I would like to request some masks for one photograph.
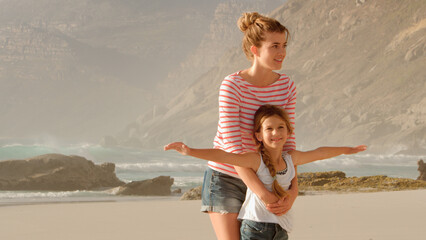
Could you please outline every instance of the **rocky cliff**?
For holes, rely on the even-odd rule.
[[[340,0],[328,1],[291,0],[270,13],[290,29],[291,37],[282,72],[286,73],[297,83],[297,102],[296,133],[298,149],[306,149],[321,145],[368,144],[370,152],[421,154],[426,152],[426,72],[423,68],[426,64],[426,1],[368,1]],[[133,123],[125,131],[134,133],[131,138],[138,140],[141,146],[149,148],[158,147],[171,141],[182,140],[195,146],[211,146],[217,123],[217,99],[218,87],[224,76],[249,66],[239,46],[228,50],[214,66],[194,80],[189,87],[182,91],[165,106],[158,107],[161,111]]]
[[[0,190],[42,191],[65,191],[88,190],[106,190],[117,195],[161,196],[167,196],[171,195],[171,186],[173,185],[174,179],[169,176],[161,176],[150,179],[126,183],[117,178],[115,171],[115,165],[112,163],[104,163],[100,165],[96,165],[91,161],[79,156],[68,156],[60,154],[46,154],[23,160],[9,160],[0,162]]]
[[[0,2],[0,95],[2,117],[0,121],[0,130],[2,137],[9,136],[15,138],[48,135],[73,141],[96,141],[107,132],[115,133],[124,125],[149,108],[154,101],[159,99],[158,94],[154,94],[157,83],[166,77],[168,72],[177,67],[192,49],[199,44],[203,35],[207,30],[215,8],[219,1],[199,1],[193,0],[171,1],[126,0],[122,1],[104,0],[100,1],[80,0],[73,1],[61,0],[20,1],[4,0]]]
[[[59,154],[47,154],[23,160],[10,160],[0,162],[0,190],[40,190],[63,191],[86,190],[96,190],[121,186],[125,183],[118,179],[115,174],[115,165],[111,163],[105,163],[101,165],[96,165],[91,161],[79,156],[67,156]]]
[[[170,94],[175,94],[198,80],[201,75],[208,71],[217,64],[221,57],[230,49],[240,46],[240,41],[242,34],[236,24],[236,22],[243,12],[252,11],[257,11],[265,14],[269,12],[282,4],[283,0],[233,0],[229,1],[222,1],[215,7],[214,14],[209,24],[208,32],[204,34],[199,45],[195,46],[189,55],[180,62],[180,67],[168,73],[167,77],[160,85],[161,87],[158,93],[169,98]]]
[[[235,23],[243,12],[252,11],[257,11],[262,13],[266,13],[274,9],[282,4],[282,0],[232,0],[230,1],[220,1],[214,9],[214,13],[209,22],[208,32],[203,35],[200,44],[196,45],[185,58],[180,59],[179,66],[168,73],[166,78],[158,83],[158,90],[156,94],[162,97],[163,103],[158,102],[151,107],[151,109],[143,113],[133,122],[129,124],[116,136],[120,145],[149,148],[155,147],[158,141],[151,145],[146,143],[145,139],[158,138],[164,138],[162,133],[158,136],[153,136],[148,132],[157,130],[154,125],[158,121],[164,121],[162,116],[167,115],[173,115],[175,111],[181,111],[181,108],[189,107],[188,104],[193,106],[193,95],[192,84],[197,84],[204,79],[206,73],[211,74],[212,69],[216,69],[217,63],[222,61],[221,59],[225,53],[239,47],[242,34]],[[207,82],[214,85],[207,86],[208,89],[215,86],[211,81],[211,76]],[[208,115],[212,112],[202,106],[209,113],[201,115]],[[218,76],[214,79],[219,79],[224,76]],[[167,128],[167,131],[174,131],[173,129]],[[206,134],[200,133],[200,137]],[[185,98],[181,97],[184,92]],[[175,107],[177,103],[180,107]]]

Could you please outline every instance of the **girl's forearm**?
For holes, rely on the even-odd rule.
[[[366,150],[368,146],[364,145],[358,145],[360,146],[352,147],[321,147],[314,150],[305,152],[301,151],[293,150],[295,151],[289,151],[289,153],[292,157],[295,165],[300,165],[312,162],[314,161],[326,159],[338,156],[344,154],[353,154],[361,152]]]
[[[335,157],[340,155],[349,153],[351,147],[320,147],[313,151],[316,151],[318,155],[318,159],[316,160],[321,160],[330,158]]]
[[[203,149],[189,148],[188,155],[194,157],[199,158],[205,160],[212,161],[220,163],[224,163],[229,164],[236,166],[243,167],[251,167],[250,163],[247,159],[243,159],[243,156],[240,154],[229,153],[224,151],[220,149]]]

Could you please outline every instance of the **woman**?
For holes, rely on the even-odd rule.
[[[232,74],[226,77],[221,84],[219,96],[219,116],[218,129],[214,142],[214,147],[233,153],[242,153],[256,150],[256,145],[251,135],[253,127],[253,115],[261,105],[268,104],[280,105],[286,110],[294,129],[296,94],[295,84],[284,74],[278,74],[273,70],[280,70],[286,55],[286,50],[289,33],[287,29],[276,20],[254,12],[252,13],[245,13],[239,18],[238,23],[240,30],[244,32],[243,49],[247,57],[252,63],[250,68]],[[267,204],[268,210],[277,215],[283,215],[290,209],[298,193],[297,178],[293,178],[288,197],[279,199],[271,192],[267,190],[253,171],[248,169],[210,161],[205,173],[203,186],[201,211],[208,212],[213,226],[218,239],[239,239],[240,223],[237,219],[238,213],[245,198],[246,185]],[[287,151],[295,149],[295,138],[293,133],[287,140],[283,150]]]

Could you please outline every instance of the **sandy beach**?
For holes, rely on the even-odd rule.
[[[11,240],[17,239],[34,240],[100,239],[104,240],[113,239],[210,239],[216,239],[207,215],[199,212],[200,201],[182,201],[165,199],[155,200],[107,202],[60,203],[6,206],[0,207],[0,239]],[[300,196],[294,205],[295,217],[295,229],[290,235],[290,239],[297,240],[317,239],[322,240],[361,240],[391,240],[416,240],[424,239],[426,232],[424,225],[424,218],[426,214],[426,190],[368,193],[328,194]]]

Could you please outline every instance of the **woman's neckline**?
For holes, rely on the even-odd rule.
[[[277,79],[271,83],[267,85],[263,86],[259,86],[252,83],[247,80],[241,75],[242,71],[243,71],[245,70],[241,70],[237,72],[237,76],[245,83],[248,85],[259,88],[264,88],[269,87],[273,85],[281,79],[282,74],[281,74],[274,72],[277,76]]]

